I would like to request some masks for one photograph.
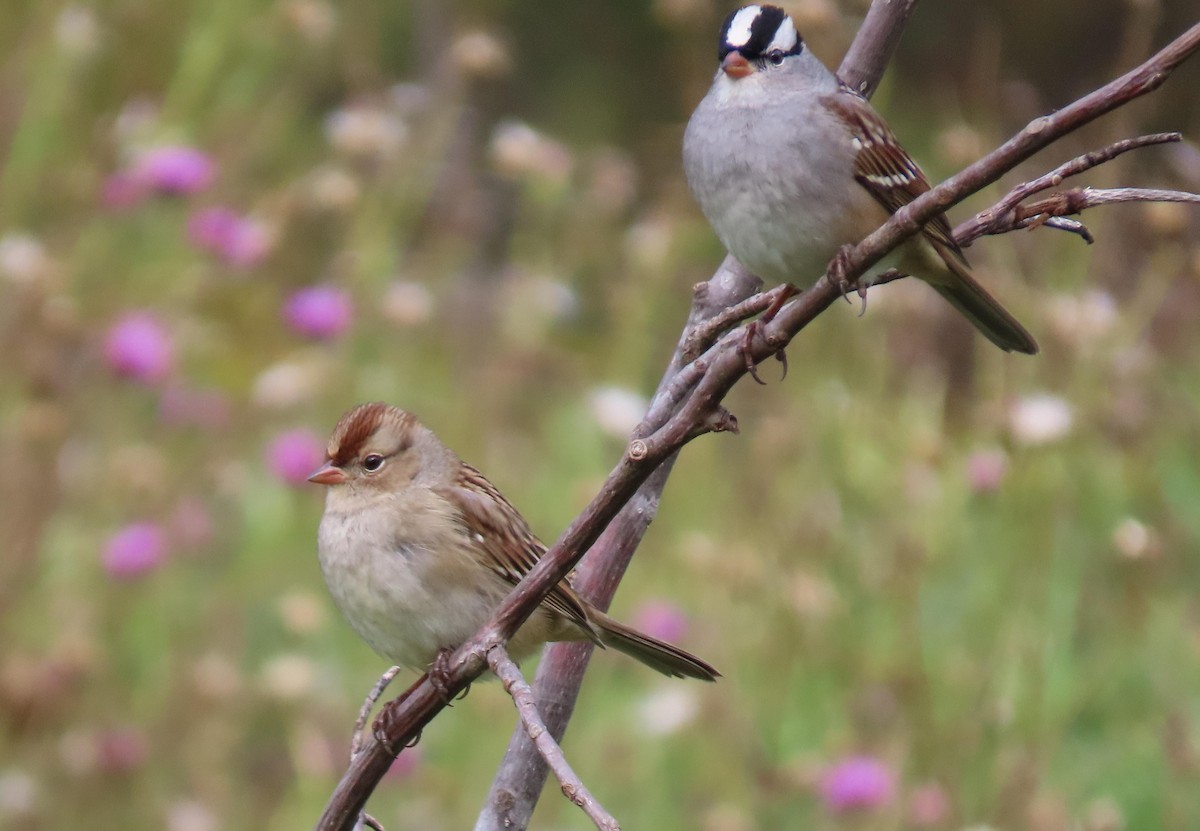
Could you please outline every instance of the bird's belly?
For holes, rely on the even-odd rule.
[[[333,599],[353,629],[379,654],[400,665],[423,670],[441,649],[458,647],[482,625],[506,592],[499,580],[478,582],[472,587],[437,577],[445,561],[424,547],[375,539],[367,550],[357,544],[353,549],[333,543],[337,539],[354,538],[353,529],[339,528],[351,521],[327,516],[321,526],[320,564]]]
[[[879,224],[886,218],[885,213],[856,182],[850,180],[851,187],[830,189],[804,177],[797,179],[726,193],[709,208],[711,224],[730,253],[755,274],[770,282],[790,281],[805,287],[814,283],[841,246],[857,242],[862,216],[878,217]]]
[[[797,124],[785,115],[792,102],[782,102],[769,110],[724,105],[710,94],[699,106],[685,133],[684,157],[689,183],[706,218],[728,251],[751,271],[768,281],[790,281],[804,288],[814,283],[841,246],[855,242],[887,218],[887,213],[854,178],[853,157],[834,154],[832,159],[821,159],[815,149],[841,134],[817,119]]]

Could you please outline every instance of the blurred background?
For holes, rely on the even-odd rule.
[[[362,696],[385,667],[335,614],[315,563],[320,489],[304,483],[338,414],[355,402],[381,398],[414,411],[501,488],[550,541],[586,502],[616,460],[671,352],[696,282],[708,278],[723,253],[687,194],[678,156],[683,124],[714,72],[716,27],[732,5],[705,0],[504,2],[265,0],[8,0],[0,35],[0,828],[289,829],[311,827],[345,766],[351,726]],[[1087,213],[1096,245],[1050,230],[979,241],[969,252],[982,278],[1042,342],[1034,359],[996,351],[919,284],[903,282],[872,292],[868,314],[838,303],[796,340],[786,381],[738,387],[729,399],[743,433],[703,438],[685,451],[614,608],[617,615],[704,656],[726,675],[716,686],[665,680],[613,652],[595,659],[565,749],[591,789],[631,829],[1193,829],[1200,826],[1200,211],[1180,205],[1133,205]],[[1129,68],[1196,21],[1195,0],[924,1],[875,102],[934,180],[956,171],[1020,127]],[[460,829],[472,823],[515,720],[499,685],[479,685],[398,761],[369,806],[389,828]],[[1172,128],[1200,137],[1200,62],[1192,62],[1156,93],[1070,137],[952,214],[961,221],[1018,182],[1115,139]],[[1200,189],[1200,151],[1194,143],[1139,151],[1090,173],[1080,183]],[[861,20],[865,0],[798,0],[785,4],[817,53],[835,66]],[[533,821],[540,829],[589,827],[552,787]]]

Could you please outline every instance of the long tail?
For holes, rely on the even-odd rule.
[[[1039,351],[1038,345],[1033,337],[1003,306],[978,283],[957,253],[935,243],[933,244],[949,272],[947,279],[942,281],[928,280],[931,285],[984,335],[992,342],[1005,351],[1013,351],[1032,355]]]
[[[668,676],[677,677],[688,677],[712,682],[721,674],[710,665],[685,651],[633,629],[603,614],[593,611],[591,615],[593,624],[597,627],[604,645],[609,646]]]

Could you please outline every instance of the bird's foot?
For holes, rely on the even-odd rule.
[[[739,348],[744,360],[746,369],[755,382],[761,385],[766,385],[758,374],[756,365],[753,359],[751,347],[760,327],[771,322],[787,302],[800,291],[790,283],[784,285],[776,298],[758,319],[746,325],[742,342]],[[783,378],[786,378],[788,368],[786,352],[782,348],[773,353],[775,358],[783,364]]]
[[[454,697],[451,692],[451,686],[452,668],[449,661],[454,651],[447,648],[441,648],[438,652],[429,668],[427,674],[431,683],[446,706],[453,707],[453,701],[465,698],[469,690],[469,686],[465,688],[459,696]]]
[[[411,690],[409,690],[396,699],[386,702],[381,708],[372,725],[373,736],[386,752],[394,758],[401,752],[393,747],[388,737],[395,725],[400,707],[407,698]],[[412,740],[403,746],[409,748],[415,746],[420,740],[421,734],[419,731]]]
[[[828,268],[829,277],[847,303],[850,303],[849,295],[852,291],[858,295],[861,301],[860,318],[866,310],[868,284],[861,276],[852,282],[845,276],[849,266],[849,256],[854,246],[847,244],[839,248]]]

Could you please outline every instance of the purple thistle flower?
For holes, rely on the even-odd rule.
[[[251,268],[261,263],[270,251],[270,238],[264,227],[256,221],[225,207],[213,207],[196,212],[188,219],[187,232],[189,241],[197,248],[213,255],[226,264],[238,268]]]
[[[909,797],[909,824],[919,828],[929,828],[943,825],[952,813],[952,806],[949,794],[939,783],[927,783],[916,788]]]
[[[108,331],[105,342],[105,355],[110,367],[117,375],[147,384],[152,384],[163,380],[171,373],[174,361],[172,344],[166,329],[154,315],[145,311],[132,311],[120,318]]]
[[[147,521],[126,526],[110,538],[105,547],[102,558],[103,567],[110,577],[120,580],[133,580],[144,576],[161,564],[166,552],[166,536],[158,525]]]
[[[632,623],[635,628],[651,636],[670,643],[678,643],[684,638],[688,629],[688,617],[677,605],[664,600],[652,600],[642,604],[634,614]]]
[[[270,442],[265,453],[267,467],[276,478],[289,485],[297,486],[305,484],[309,475],[313,473],[325,458],[325,444],[315,433],[306,429],[296,429],[282,433]]]
[[[825,772],[820,783],[821,796],[828,810],[835,813],[872,810],[880,807],[891,799],[894,789],[894,778],[890,769],[878,759],[868,756],[857,756],[844,759]]]
[[[103,732],[96,738],[96,755],[98,766],[105,774],[129,774],[141,767],[148,759],[150,749],[148,740],[144,732],[139,728],[130,726],[112,729]]]
[[[133,175],[143,181],[151,190],[168,195],[191,195],[207,189],[213,181],[215,174],[215,165],[209,156],[194,148],[186,146],[164,146],[148,151],[138,159],[133,168]]]
[[[149,192],[149,188],[146,181],[141,177],[129,171],[120,171],[110,176],[104,183],[100,201],[103,208],[113,212],[124,212],[132,209],[142,202]]]
[[[966,462],[966,473],[969,486],[974,493],[991,493],[1000,489],[1008,471],[1008,457],[1002,450],[996,449],[975,451],[968,458]]]
[[[173,426],[191,426],[199,428],[216,430],[226,427],[231,419],[231,405],[229,399],[222,391],[214,389],[200,389],[171,384],[162,393],[159,400],[159,418],[163,423]]]
[[[317,285],[298,290],[288,298],[283,307],[283,317],[288,326],[299,335],[317,340],[332,340],[343,334],[350,325],[353,311],[349,296],[344,290],[328,285]]]

